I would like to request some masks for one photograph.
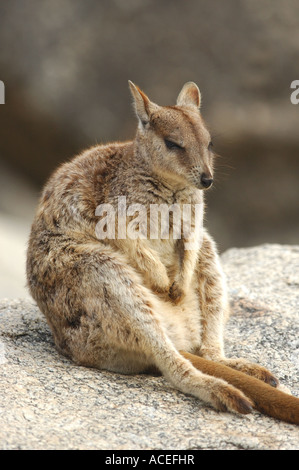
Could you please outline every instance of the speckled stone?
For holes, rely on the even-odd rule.
[[[56,352],[47,323],[33,301],[21,299],[17,300],[2,299],[0,303],[0,449],[101,449],[105,450],[166,449],[224,449],[228,450],[241,449],[294,450],[299,448],[299,427],[263,416],[257,412],[244,416],[217,412],[193,398],[173,389],[164,378],[143,375],[127,376],[76,366]],[[232,249],[223,254],[222,259],[228,282],[233,313],[226,329],[226,350],[228,356],[241,356],[263,364],[275,373],[294,395],[299,396],[298,384],[299,368],[299,246],[264,245],[259,247],[240,249]]]

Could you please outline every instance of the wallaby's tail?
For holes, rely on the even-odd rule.
[[[183,356],[191,362],[194,367],[206,374],[221,378],[245,393],[246,396],[252,400],[254,404],[254,408],[262,413],[286,422],[299,425],[299,398],[287,394],[276,388],[272,387],[258,379],[224,365],[203,358],[183,351],[179,351]]]

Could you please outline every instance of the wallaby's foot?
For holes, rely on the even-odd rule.
[[[223,359],[225,360],[218,361],[234,369],[238,370],[254,377],[261,380],[270,385],[274,387],[278,387],[279,381],[272,373],[262,366],[248,361],[243,359]]]
[[[209,374],[210,367],[206,368],[205,372],[202,372],[202,361],[197,362],[197,356],[181,351],[180,352],[188,361],[187,365],[191,363],[196,370],[195,375],[193,367],[191,370],[186,368],[186,364],[181,364],[181,369],[180,374],[176,377],[175,386],[185,393],[193,395],[219,411],[229,411],[244,414],[248,414],[253,410],[254,404],[241,390],[223,379]],[[213,361],[206,361],[203,359],[204,362],[215,364]]]
[[[217,410],[222,411],[228,411],[235,412],[243,414],[247,414],[253,411],[253,404],[251,400],[245,396],[242,392],[233,386],[220,379],[214,379],[215,381],[211,389],[210,402]]]
[[[183,290],[180,286],[176,280],[171,286],[169,290],[169,297],[174,304],[176,304],[180,302],[180,301],[184,296],[185,295]]]

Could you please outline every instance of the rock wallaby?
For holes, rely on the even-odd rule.
[[[202,224],[203,194],[213,183],[213,147],[210,134],[200,114],[201,94],[195,82],[186,83],[179,94],[175,106],[160,106],[154,103],[133,83],[129,82],[139,126],[134,140],[92,147],[57,169],[45,185],[31,230],[27,258],[27,276],[30,292],[49,322],[58,350],[78,364],[128,374],[159,371],[178,389],[197,398],[219,410],[248,413],[254,408],[275,417],[299,424],[299,400],[277,389],[278,381],[266,368],[243,359],[225,358],[223,341],[224,326],[228,315],[228,303],[224,278],[214,242]]]

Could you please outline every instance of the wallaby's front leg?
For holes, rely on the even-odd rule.
[[[260,379],[273,386],[277,386],[279,383],[278,379],[270,372],[266,368],[243,359],[225,358],[224,349],[223,337],[225,321],[228,317],[229,308],[226,291],[226,284],[214,242],[205,232],[196,271],[197,277],[196,281],[199,295],[202,320],[202,340],[199,355],[217,362],[224,364]]]
[[[193,232],[187,237],[183,237],[178,244],[178,250],[180,257],[180,268],[178,273],[173,283],[170,288],[169,296],[173,303],[177,304],[187,293],[191,283],[195,270],[198,260],[198,255],[202,239],[201,236],[201,231],[197,226],[193,224],[192,228]]]
[[[189,288],[193,276],[197,261],[197,250],[189,250],[185,249],[182,256],[181,266],[180,270],[175,280],[171,286],[169,292],[169,296],[173,303],[177,304],[186,294]]]

